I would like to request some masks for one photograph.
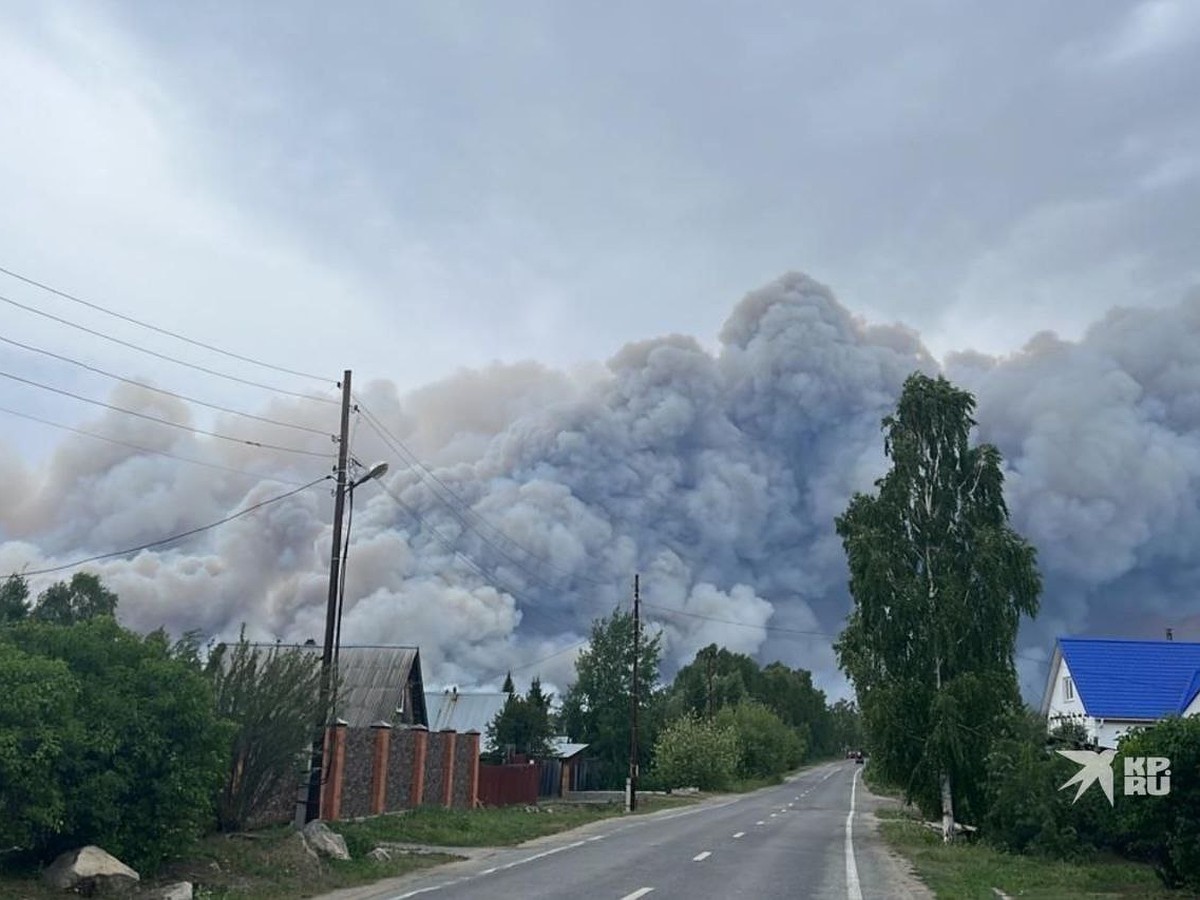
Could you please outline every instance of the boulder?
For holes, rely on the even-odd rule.
[[[193,885],[189,882],[180,882],[152,889],[140,895],[143,900],[193,900]]]
[[[391,855],[388,850],[382,847],[376,847],[367,854],[367,857],[377,862],[383,862],[391,859]]]
[[[321,855],[340,860],[349,860],[350,856],[344,838],[330,830],[324,823],[318,820],[314,820],[306,825],[303,830],[304,837],[309,846]]]
[[[117,894],[131,890],[141,880],[138,873],[97,846],[88,846],[61,854],[43,873],[43,879],[55,889],[75,891],[85,895],[102,894]]]

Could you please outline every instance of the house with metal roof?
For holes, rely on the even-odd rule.
[[[1082,723],[1091,742],[1101,747],[1115,748],[1120,737],[1133,729],[1149,726],[1168,716],[1190,716],[1200,713],[1200,643],[1168,640],[1140,640],[1063,637],[1056,642],[1041,708],[1050,729],[1066,723]]]
[[[352,727],[366,727],[383,722],[396,726],[430,725],[426,707],[419,652],[417,647],[354,646],[340,646],[336,660],[337,692],[334,699],[334,718],[345,721]],[[321,647],[312,642],[302,645],[259,644],[255,647],[268,650],[283,649],[298,649],[320,657]]]
[[[482,753],[496,749],[487,745],[487,729],[504,707],[509,695],[503,692],[459,692],[455,686],[440,692],[427,692],[424,696],[431,731],[454,730],[458,732],[477,731],[481,734],[480,748]]]

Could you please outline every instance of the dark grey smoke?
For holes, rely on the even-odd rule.
[[[641,571],[648,618],[664,627],[669,670],[710,642],[813,669],[824,686],[842,691],[828,644],[848,609],[845,564],[832,524],[854,490],[869,489],[884,467],[880,426],[909,372],[939,370],[914,331],[860,322],[825,287],[802,275],[787,275],[737,304],[712,353],[690,337],[676,335],[629,344],[604,365],[563,373],[529,363],[465,372],[401,397],[389,381],[367,384],[360,399],[395,436],[432,467],[438,481],[403,464],[362,420],[355,429],[354,454],[365,462],[389,459],[388,493],[371,483],[359,489],[347,583],[344,642],[419,643],[431,682],[491,681],[585,637],[589,621],[628,601],[632,572]],[[1023,632],[1022,675],[1028,696],[1040,691],[1039,659],[1057,632],[1156,635],[1171,624],[1180,638],[1200,637],[1200,518],[1195,489],[1200,466],[1200,299],[1170,309],[1113,313],[1075,345],[1041,334],[1011,359],[959,354],[946,361],[947,375],[978,394],[981,438],[997,443],[1006,457],[1014,524],[1038,546],[1047,586],[1041,619]],[[178,548],[93,567],[120,593],[127,624],[231,635],[244,620],[258,637],[300,640],[322,634],[330,535],[328,490],[300,495]],[[31,568],[143,541],[211,520],[287,488],[260,478],[213,471],[72,437],[36,473],[4,472],[31,487],[0,510],[0,569]],[[110,414],[88,426],[128,441],[288,480],[307,481],[329,470],[329,462],[225,445]],[[334,410],[316,402],[274,403],[270,415],[331,428]],[[187,408],[125,388],[120,401],[186,421]],[[572,652],[525,671],[560,687],[570,678]],[[296,433],[263,431],[260,438],[298,446]],[[319,436],[304,436],[298,445],[331,452]],[[474,559],[485,578],[454,553]],[[447,488],[466,502],[445,501]]]

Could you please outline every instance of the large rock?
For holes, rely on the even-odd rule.
[[[100,894],[117,894],[131,890],[141,880],[138,873],[98,847],[88,846],[61,854],[43,873],[43,879],[52,887],[62,890],[73,890],[85,895]]]
[[[376,847],[367,854],[368,858],[378,862],[383,862],[391,860],[391,854],[385,847]]]
[[[322,822],[315,820],[306,825],[303,830],[303,834],[306,841],[318,854],[339,860],[349,860],[350,856],[344,838],[333,832]]]
[[[139,895],[140,900],[193,900],[193,885],[189,882],[179,882],[173,884],[160,887]]]

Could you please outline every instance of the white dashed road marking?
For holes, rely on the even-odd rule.
[[[650,887],[643,887],[621,898],[621,900],[636,900],[652,892],[654,889]]]
[[[692,860],[698,862],[707,859],[711,855],[711,851],[703,851],[695,856]]]
[[[743,837],[745,834],[745,832],[738,832],[733,834],[733,838],[737,839]]]
[[[760,820],[755,823],[757,826],[761,826],[765,825],[765,821],[761,820]]]

